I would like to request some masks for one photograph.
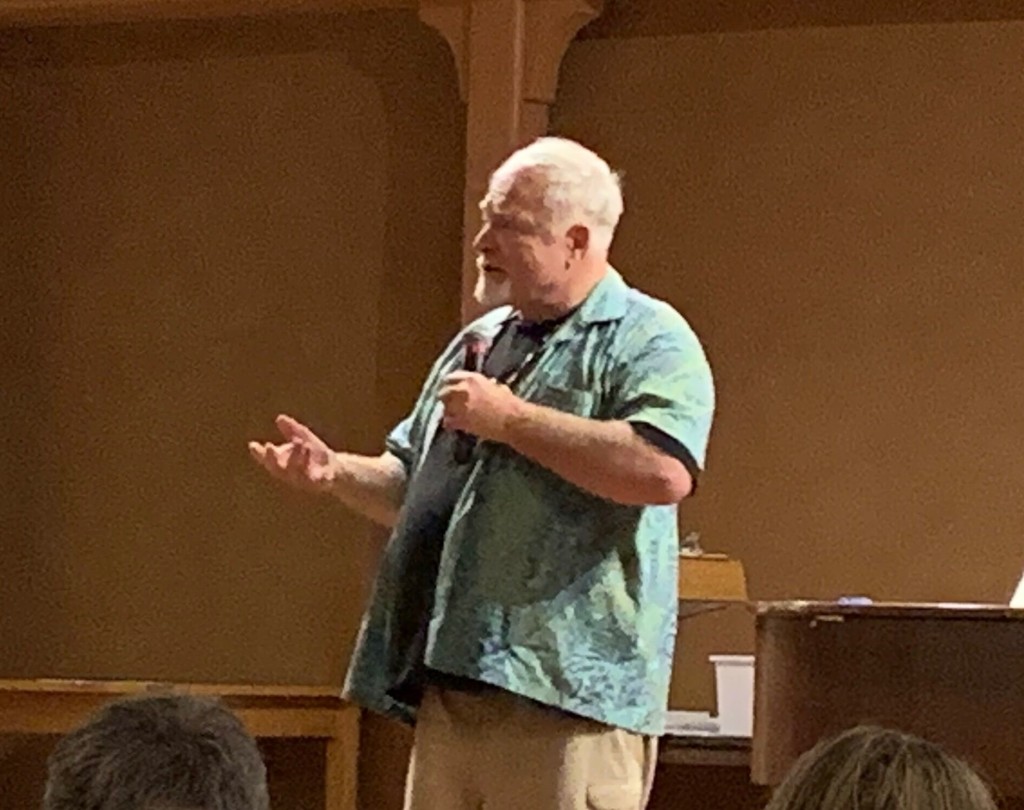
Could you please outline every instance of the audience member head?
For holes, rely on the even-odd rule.
[[[819,743],[799,758],[783,782],[776,790],[766,810],[996,810],[996,805],[987,786],[972,768],[933,743],[909,734],[870,726],[859,726]]]
[[[269,805],[264,764],[255,743],[236,716],[218,700],[186,695],[162,695],[120,700],[106,706],[82,726],[59,741],[49,759],[43,810],[267,810]]]

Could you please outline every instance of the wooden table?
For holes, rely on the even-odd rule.
[[[127,681],[28,680],[0,680],[0,734],[65,734],[79,725],[101,705],[128,695],[182,693],[220,697],[236,714],[256,738],[300,738],[325,740],[325,810],[356,810],[357,763],[359,736],[359,709],[341,699],[339,687],[167,683]]]
[[[729,737],[702,735],[666,735],[659,740],[658,763],[669,765],[731,767],[750,769],[752,738]]]
[[[752,783],[750,778],[751,738],[717,737],[702,735],[668,735],[660,738],[658,766],[648,810],[677,810],[681,807],[709,810],[763,810],[770,794],[767,788]]]

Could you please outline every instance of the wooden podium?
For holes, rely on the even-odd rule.
[[[745,573],[742,563],[723,554],[702,552],[698,554],[683,554],[679,555],[678,585],[679,617],[684,618],[712,610],[717,610],[732,604],[744,604],[748,598]]]
[[[678,598],[679,616],[680,620],[733,605],[746,605],[748,597],[745,572],[742,562],[719,553],[706,553],[698,549],[693,552],[680,554],[678,574]],[[750,740],[745,738],[670,733],[663,738],[659,747],[659,762],[665,765],[700,767],[735,767],[748,769],[750,761]]]
[[[1002,606],[890,604],[847,605],[807,602],[760,603],[756,620],[755,714],[752,759],[752,780],[769,786],[779,783],[797,757],[821,738],[862,722],[872,723],[920,734],[971,762],[1005,797],[1024,797],[1024,736],[1019,732],[1024,715],[1024,610]]]

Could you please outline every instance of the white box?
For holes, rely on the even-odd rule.
[[[717,704],[717,718],[720,725],[720,735],[751,738],[753,729],[754,689],[754,655],[710,655],[709,659],[715,668]]]

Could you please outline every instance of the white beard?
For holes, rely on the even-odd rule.
[[[508,279],[504,274],[479,270],[473,294],[474,299],[483,309],[490,310],[511,303],[511,286]]]

